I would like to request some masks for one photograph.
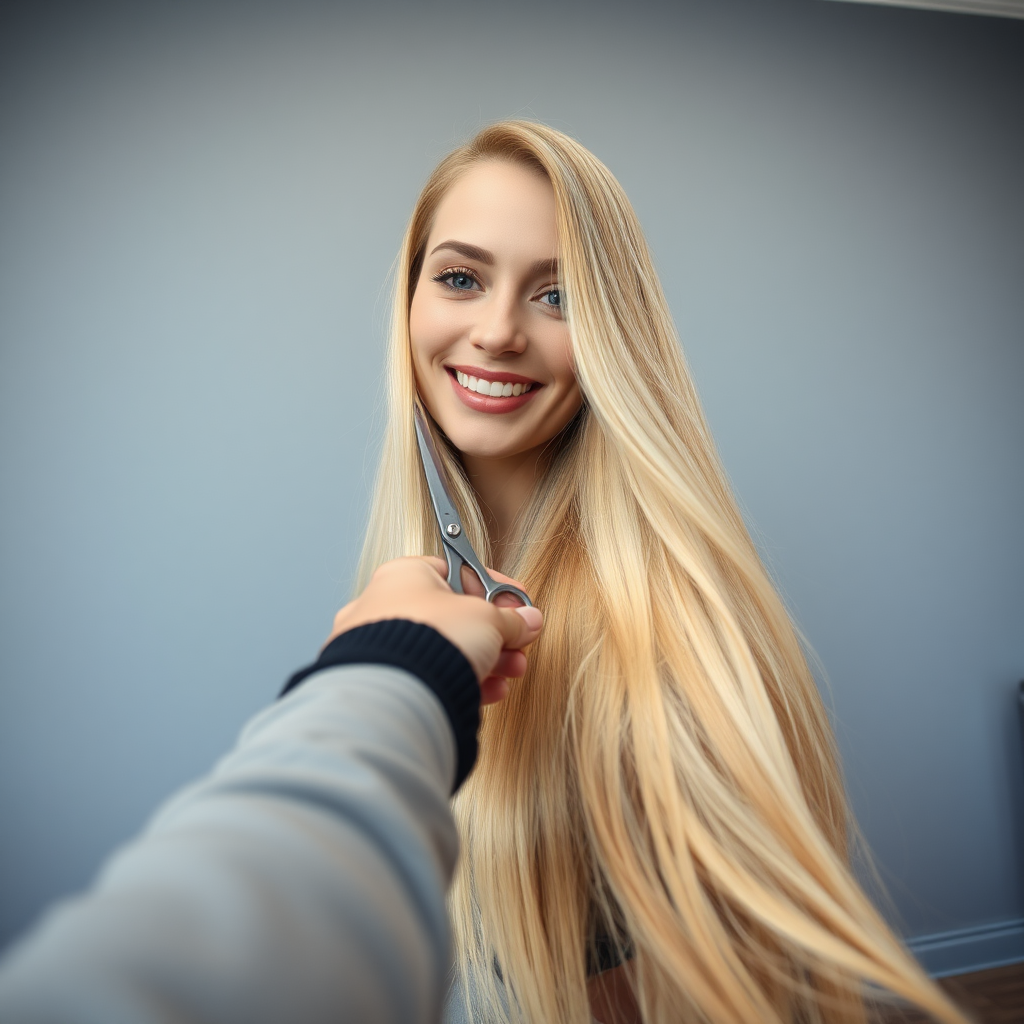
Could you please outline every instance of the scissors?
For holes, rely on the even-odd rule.
[[[480,562],[465,533],[445,478],[446,474],[422,410],[418,404],[414,407],[416,431],[420,455],[441,537],[448,568],[447,582],[455,593],[464,594],[461,578],[461,565],[467,565],[476,575],[485,589],[485,599],[491,603],[499,593],[512,593],[527,606],[532,607],[532,602],[525,592],[516,586],[494,580]]]

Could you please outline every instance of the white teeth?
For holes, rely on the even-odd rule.
[[[533,385],[498,381],[490,381],[472,376],[456,369],[456,379],[460,385],[479,394],[492,397],[503,397],[518,396],[530,390]]]

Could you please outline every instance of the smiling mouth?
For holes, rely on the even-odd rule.
[[[498,376],[492,378],[478,377],[453,367],[446,367],[449,374],[454,377],[460,386],[468,391],[487,397],[517,397],[540,386],[538,382],[530,381],[517,375],[510,375],[505,378]],[[508,379],[513,376],[514,380]]]

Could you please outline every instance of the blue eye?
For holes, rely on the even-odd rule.
[[[441,283],[452,290],[461,291],[473,290],[478,284],[476,278],[468,269],[460,268],[448,268],[433,277],[434,281]]]
[[[556,308],[560,308],[561,304],[560,290],[555,289],[546,293],[542,298],[549,301],[544,303]]]

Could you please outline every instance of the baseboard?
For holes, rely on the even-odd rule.
[[[988,925],[920,936],[906,940],[906,945],[926,970],[935,978],[991,968],[1024,961],[1024,918]]]

